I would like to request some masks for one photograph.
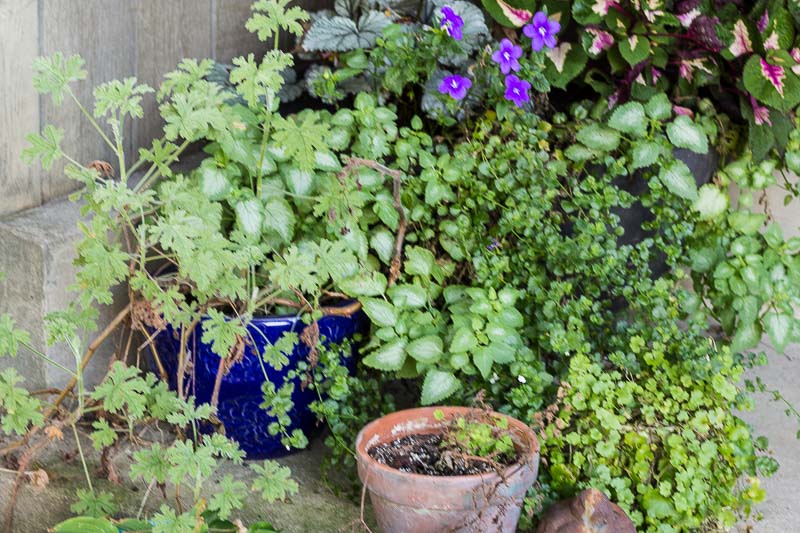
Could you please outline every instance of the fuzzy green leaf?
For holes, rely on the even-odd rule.
[[[401,369],[406,358],[406,343],[405,339],[397,339],[384,345],[363,359],[363,363],[370,367],[385,371],[396,371]]]
[[[683,115],[679,115],[666,128],[668,137],[675,147],[688,149],[696,153],[703,154],[708,153],[708,139],[705,133],[700,126],[696,124],[687,116]]]
[[[443,341],[437,336],[433,335],[429,335],[413,341],[408,344],[405,351],[413,358],[421,363],[430,364],[436,363],[440,358],[443,352]]]
[[[638,137],[643,137],[647,132],[647,121],[644,107],[639,102],[629,102],[616,108],[608,121],[608,125],[615,130]]]
[[[447,398],[457,391],[461,386],[460,382],[453,373],[432,369],[427,373],[423,383],[421,401],[422,405],[429,405],[437,403]]]
[[[670,192],[682,198],[694,201],[697,197],[697,185],[695,179],[687,165],[678,159],[664,166],[659,174],[659,179]]]

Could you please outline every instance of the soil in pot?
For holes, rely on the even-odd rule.
[[[374,447],[368,450],[369,455],[379,463],[407,473],[436,476],[458,476],[488,473],[502,469],[516,462],[517,456],[501,456],[491,460],[467,456],[461,451],[445,444],[442,435],[436,434],[415,434],[402,437],[392,441]]]

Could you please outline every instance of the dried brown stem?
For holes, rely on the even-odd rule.
[[[399,221],[398,230],[395,243],[394,257],[393,257],[388,280],[388,285],[392,286],[399,278],[402,265],[402,254],[405,236],[407,228],[407,221],[404,208],[403,209],[401,198],[401,175],[398,174],[393,176],[393,204],[399,215]]]
[[[131,310],[131,303],[124,307],[92,343],[87,348],[80,365],[80,371],[83,371],[97,350],[103,343],[117,328],[128,316]],[[77,383],[77,377],[73,377],[56,400],[54,404],[45,415],[45,421],[56,412],[65,398],[70,394]]]

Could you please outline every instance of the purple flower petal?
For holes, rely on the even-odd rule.
[[[467,78],[457,75],[450,75],[443,78],[438,87],[438,91],[443,94],[447,94],[454,99],[459,100],[463,99],[466,95],[468,90],[472,87],[472,82]]]

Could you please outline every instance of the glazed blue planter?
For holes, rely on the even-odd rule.
[[[251,342],[246,347],[243,360],[233,365],[222,380],[218,401],[217,416],[224,425],[227,436],[236,441],[250,460],[285,455],[287,451],[280,441],[280,435],[269,435],[268,426],[277,420],[259,406],[263,403],[262,386],[265,381],[264,370],[269,380],[278,388],[283,385],[290,371],[297,368],[298,363],[306,360],[310,349],[299,341],[289,358],[289,364],[279,370],[259,361],[259,354],[264,352],[265,347],[276,342],[287,332],[301,333],[306,326],[298,316],[254,318],[248,326]],[[203,322],[201,320],[188,342],[194,366],[185,376],[184,387],[188,382],[188,394],[195,397],[199,403],[210,403],[220,359],[202,340]],[[319,320],[320,338],[324,339],[324,344],[339,344],[369,330],[369,321],[360,310],[349,317],[327,315]],[[290,430],[301,429],[310,437],[316,425],[316,418],[309,405],[318,398],[316,391],[301,387],[301,378],[295,378]],[[168,327],[154,339],[155,344],[173,390],[177,390],[176,379],[180,344],[178,332]],[[355,366],[357,347],[353,341],[350,353],[343,354],[343,361],[352,372]]]

